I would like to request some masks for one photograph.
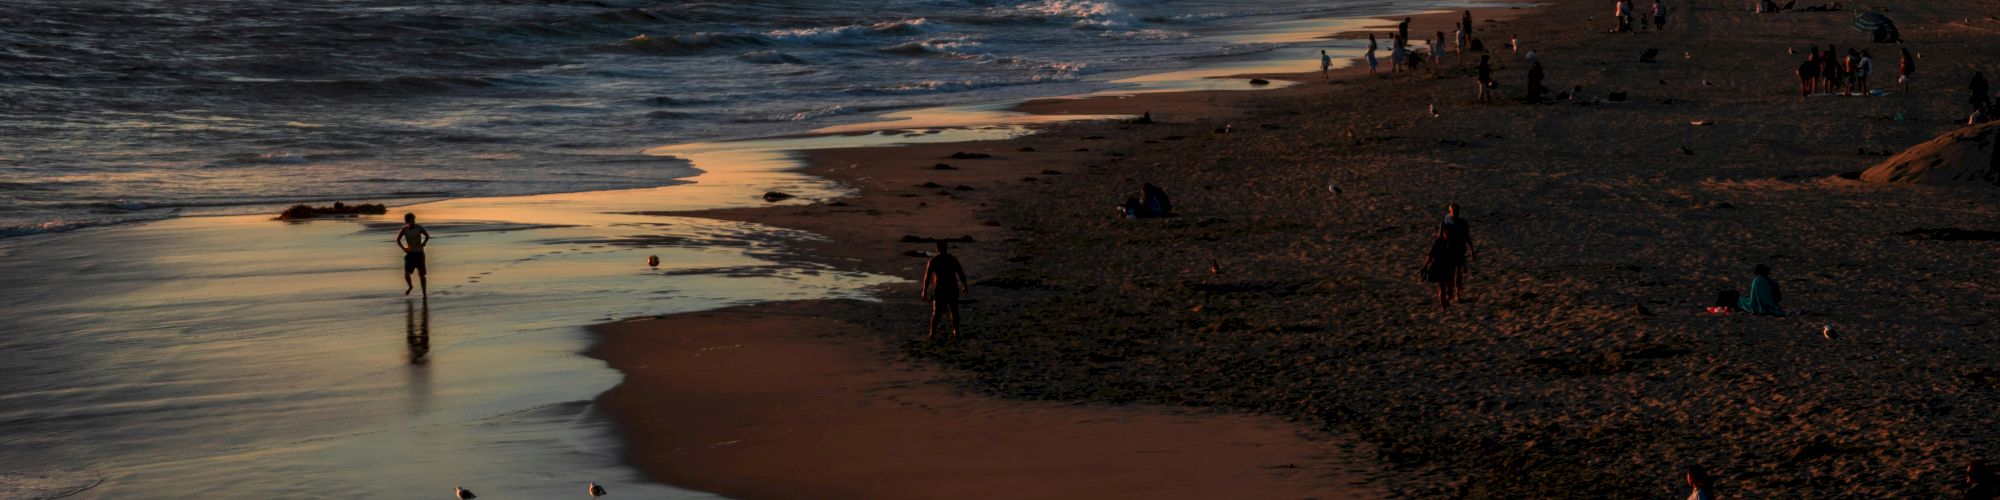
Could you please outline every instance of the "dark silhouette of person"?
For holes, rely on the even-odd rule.
[[[1771,277],[1772,269],[1769,265],[1759,264],[1753,268],[1753,277],[1749,291],[1739,298],[1739,310],[1757,315],[1780,316],[1792,315],[1782,307],[1783,294],[1777,282]]]
[[[420,317],[414,304],[406,302],[406,340],[410,354],[410,364],[425,364],[429,348],[430,322],[427,299],[419,301],[422,306]]]
[[[1967,98],[1974,110],[1981,110],[1987,107],[1990,96],[1990,87],[1982,72],[1976,71],[1969,85],[1970,96]]]
[[[1994,500],[2000,497],[2000,481],[1996,481],[1993,473],[1982,460],[1974,459],[1966,466],[1964,479],[1967,484],[1967,488],[1962,498],[1966,500]]]
[[[1697,464],[1688,466],[1685,472],[1685,480],[1692,491],[1688,500],[1715,500],[1713,478],[1707,474],[1704,468]]]
[[[1544,86],[1545,73],[1540,61],[1536,61],[1531,64],[1527,74],[1527,91],[1528,101],[1537,103],[1541,102],[1547,89]]]
[[[1477,95],[1479,103],[1488,103],[1492,102],[1492,91],[1495,83],[1492,74],[1492,68],[1490,64],[1490,56],[1482,54],[1479,62],[1476,68],[1478,91]]]
[[[1458,215],[1460,207],[1454,203],[1446,205],[1447,213],[1441,229],[1445,233],[1453,246],[1453,250],[1457,257],[1466,262],[1476,261],[1477,250],[1469,231],[1469,222]]]
[[[396,243],[404,253],[404,269],[406,286],[405,295],[409,294],[415,287],[411,284],[410,273],[416,272],[423,288],[423,293],[427,297],[427,268],[425,254],[425,249],[431,237],[425,228],[415,223],[414,213],[406,213],[404,219],[406,223],[396,235]]]
[[[1411,21],[1411,17],[1407,17],[1399,23],[1396,41],[1398,48],[1403,48],[1407,46],[1409,39],[1409,33]]]
[[[1452,257],[1448,238],[1441,232],[1434,237],[1430,248],[1426,255],[1423,267],[1423,281],[1436,284],[1440,308],[1448,308],[1456,294],[1458,261]]]
[[[1459,302],[1461,285],[1469,262],[1476,260],[1476,248],[1470,235],[1469,222],[1458,216],[1459,207],[1454,203],[1446,205],[1447,214],[1433,241],[1431,250],[1427,254],[1425,264],[1425,281],[1438,284],[1440,307],[1448,307],[1451,302]]]
[[[960,302],[968,292],[968,285],[962,266],[956,257],[949,253],[948,242],[940,240],[936,242],[937,254],[928,261],[921,284],[921,297],[933,304],[926,340],[934,337],[941,316],[948,313],[951,317],[950,334],[953,338],[959,335],[960,315]]]

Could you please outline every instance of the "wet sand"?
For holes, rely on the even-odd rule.
[[[680,315],[668,320],[619,323],[599,327],[608,340],[591,352],[629,375],[626,383],[600,397],[599,408],[613,414],[643,414],[652,418],[622,426],[635,446],[634,462],[673,484],[741,498],[1366,498],[1382,496],[1380,490],[1354,484],[1368,465],[1342,462],[1283,419],[1120,405],[1080,405],[1063,402],[1016,403],[960,393],[940,383],[940,370],[885,363],[873,338],[860,325],[835,319],[855,306],[845,302],[793,302]]]
[[[1667,33],[1609,34],[1608,3],[1552,2],[1515,21],[1481,24],[1505,98],[1519,97],[1527,65],[1494,41],[1516,33],[1546,64],[1550,88],[1629,93],[1629,102],[1597,105],[1501,103],[1477,106],[1467,73],[1369,78],[1251,93],[1178,93],[1092,100],[1091,114],[1155,110],[1161,125],[1058,124],[1033,137],[974,144],[812,152],[812,173],[850,184],[859,196],[808,206],[702,213],[828,235],[808,252],[860,269],[915,279],[922,262],[898,236],[974,236],[961,252],[974,278],[966,338],[926,343],[913,284],[886,285],[883,302],[804,306],[836,336],[801,340],[840,344],[859,368],[920,367],[912,395],[948,383],[1000,408],[1026,401],[1081,402],[1089,409],[1202,408],[1223,429],[1252,412],[1296,421],[1325,455],[1353,464],[1349,443],[1377,460],[1351,477],[1403,497],[1611,497],[1686,495],[1676,472],[1692,463],[1709,468],[1728,497],[1941,497],[1960,492],[1957,470],[1967,459],[2000,454],[1990,415],[2000,414],[1990,327],[2000,319],[1991,241],[1940,241],[1906,236],[1919,228],[1994,229],[1995,191],[1872,184],[1843,178],[1962,123],[1963,79],[2000,59],[1987,3],[1946,0],[1891,11],[1921,61],[1914,95],[1798,97],[1791,73],[1807,45],[1865,43],[1849,12],[1754,15],[1736,2],[1676,3]],[[1446,202],[1464,204],[1482,255],[1463,304],[1441,312],[1415,269]],[[1743,289],[1755,264],[1771,264],[1799,318],[1714,317],[1701,311],[1721,288]],[[1173,192],[1180,217],[1139,222],[1116,217],[1111,208],[1145,181]],[[637,433],[627,457],[669,481],[684,467],[707,467]],[[603,342],[620,346],[671,335],[697,317],[620,324]],[[725,495],[757,471],[703,468],[704,479]],[[672,417],[634,406],[613,415],[627,429]],[[1871,45],[1880,88],[1897,59],[1890,45]],[[642,399],[665,389],[632,376],[613,393]],[[1312,486],[1298,479],[1239,473],[1238,484]],[[670,354],[618,349],[627,367]],[[808,472],[758,481],[833,484]],[[993,160],[943,160],[954,150],[989,152]],[[1656,64],[1636,61],[1649,47],[1662,53]]]

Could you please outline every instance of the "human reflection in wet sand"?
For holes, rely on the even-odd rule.
[[[406,301],[406,340],[409,350],[411,364],[423,364],[427,362],[427,354],[429,350],[430,332],[430,321],[427,298],[416,301]],[[416,310],[421,303],[421,316]]]

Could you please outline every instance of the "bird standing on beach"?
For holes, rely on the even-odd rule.
[[[587,493],[592,497],[600,497],[608,494],[604,488],[593,482],[587,483]]]
[[[1436,118],[1441,116],[1436,109],[1435,104],[1430,104],[1428,110],[1428,112],[1431,117]]]
[[[478,497],[472,492],[473,491],[460,487],[454,487],[454,493],[455,497],[461,500],[470,500]]]

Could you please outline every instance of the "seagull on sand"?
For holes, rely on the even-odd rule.
[[[478,497],[470,490],[459,487],[454,487],[454,495],[461,500],[470,500]]]
[[[592,497],[600,497],[608,494],[604,488],[593,482],[587,484],[587,493]]]

